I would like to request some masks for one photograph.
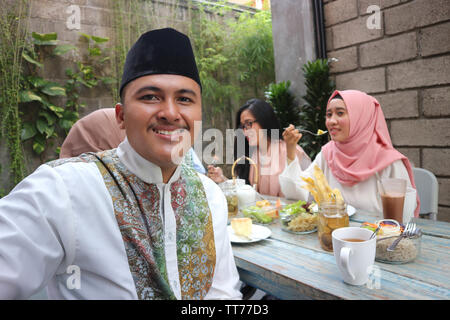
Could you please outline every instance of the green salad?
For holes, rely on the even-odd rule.
[[[286,205],[280,212],[280,214],[288,215],[292,215],[302,213],[306,213],[310,211],[309,208],[311,205],[312,204],[305,202],[307,201],[300,200],[299,201],[291,204]]]
[[[256,222],[263,223],[267,224],[272,222],[272,217],[268,216],[264,212],[260,207],[256,206],[249,206],[242,210],[244,216],[250,218]]]

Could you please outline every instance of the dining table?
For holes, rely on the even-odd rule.
[[[445,300],[450,299],[450,223],[414,217],[412,221],[422,230],[421,249],[419,254],[414,261],[403,264],[391,264],[375,261],[370,273],[369,279],[365,285],[357,286],[347,284],[343,281],[333,253],[322,249],[319,242],[317,232],[306,234],[292,234],[282,229],[279,219],[265,226],[272,232],[268,238],[253,242],[232,243],[232,249],[241,281],[251,286],[259,289],[279,299],[297,300],[302,299],[328,300],[333,299],[360,300],[409,300],[413,299],[426,300],[430,299]],[[357,210],[350,217],[350,226],[360,226],[364,222],[373,222],[382,218],[370,213]]]

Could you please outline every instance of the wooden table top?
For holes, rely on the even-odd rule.
[[[412,262],[400,265],[396,265],[376,262],[372,273],[367,284],[362,286],[352,286],[343,282],[332,252],[327,252],[320,248],[317,233],[302,235],[291,234],[282,230],[279,221],[267,226],[273,231],[269,238],[255,243],[232,244],[235,260],[242,281],[282,299],[446,299],[450,299],[450,223],[420,219],[413,219],[423,232],[420,255]],[[377,219],[364,213],[358,212],[351,217],[350,226],[359,226],[361,222],[368,221],[372,222]]]

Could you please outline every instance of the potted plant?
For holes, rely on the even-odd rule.
[[[301,107],[300,114],[300,128],[317,133],[318,129],[325,130],[325,120],[327,101],[335,89],[335,83],[330,78],[330,70],[329,66],[330,60],[326,59],[318,59],[314,61],[310,61],[303,65],[302,70],[304,74],[306,89],[306,94],[302,97],[305,102]],[[309,134],[304,134],[299,144],[309,156],[312,160],[320,151],[322,146],[328,142],[328,135],[316,136]]]

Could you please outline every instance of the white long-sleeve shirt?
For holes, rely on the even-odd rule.
[[[317,165],[323,172],[331,188],[339,188],[346,203],[362,211],[370,213],[377,213],[380,219],[383,217],[381,200],[378,194],[377,181],[375,176],[351,186],[347,186],[340,183],[333,175],[327,163],[320,152],[310,166],[304,172],[300,167],[297,158],[288,165],[279,177],[280,187],[287,199],[302,200],[308,200],[309,196],[309,191],[301,187],[305,184],[300,177],[309,177],[314,178],[313,171],[314,166]],[[397,160],[380,172],[379,171],[380,178],[401,178],[407,180],[407,186],[411,187],[410,179],[406,168],[401,160]],[[416,198],[408,198],[404,201],[414,201],[410,207],[415,208]],[[403,221],[409,221],[413,215],[412,211],[410,217],[403,217]]]
[[[44,164],[15,187],[9,195],[0,200],[0,299],[25,299],[46,287],[50,299],[137,299],[135,286],[128,263],[126,251],[114,212],[113,203],[100,173],[95,163],[64,163],[54,168]],[[212,217],[216,254],[216,265],[211,287],[205,299],[240,299],[239,279],[226,228],[227,220],[227,206],[225,197],[218,186],[206,176],[199,174],[205,190]],[[176,224],[172,207],[170,203],[170,184],[179,178],[180,166],[176,171],[168,183],[164,185],[160,168],[144,159],[132,149],[126,139],[118,148],[117,152],[120,159],[130,171],[147,183],[156,183],[161,194],[165,193],[164,200],[164,230],[167,271],[169,283],[176,297],[181,299],[181,291],[177,264],[176,239]]]

